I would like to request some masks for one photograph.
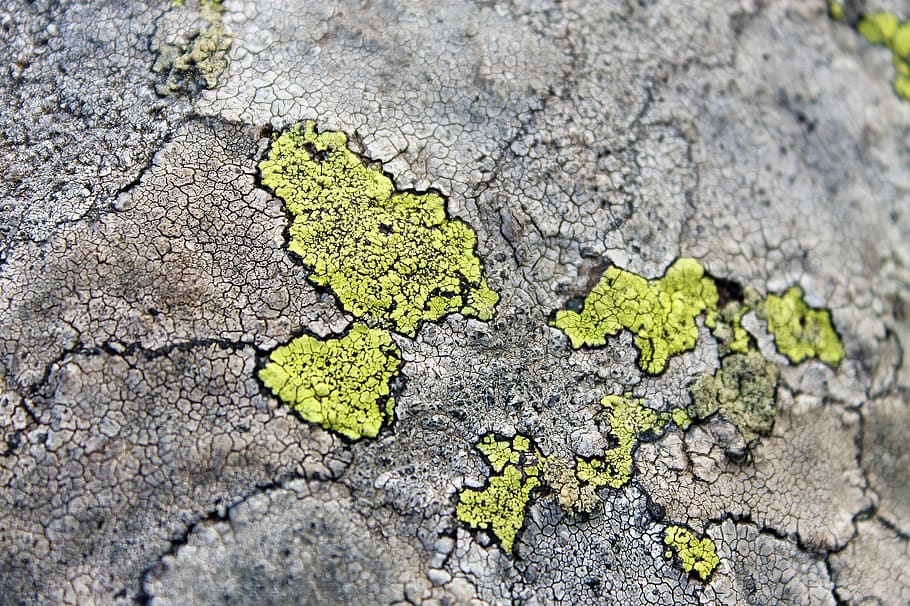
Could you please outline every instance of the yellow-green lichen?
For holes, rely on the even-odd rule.
[[[694,348],[699,333],[695,320],[698,315],[716,309],[718,293],[713,280],[706,275],[701,264],[693,258],[681,258],[670,266],[663,277],[650,281],[642,277],[614,266],[610,267],[586,299],[581,311],[559,310],[552,325],[563,330],[569,337],[574,348],[603,345],[608,335],[614,335],[624,328],[635,334],[635,342],[640,351],[639,366],[653,375],[662,372],[671,356]]]
[[[795,364],[810,358],[816,358],[836,368],[844,357],[844,349],[832,324],[829,310],[811,308],[804,302],[802,290],[794,285],[782,295],[769,294],[762,305],[757,311],[767,322],[769,331],[773,336],[777,349]]]
[[[872,44],[887,45],[897,31],[899,26],[899,22],[895,15],[888,13],[879,12],[881,13],[872,13],[864,16],[857,26],[858,32]]]
[[[692,419],[686,408],[673,408],[670,413],[670,417],[674,424],[684,431],[692,424]]]
[[[866,40],[872,44],[885,46],[892,51],[892,58],[897,72],[893,82],[894,89],[900,97],[906,100],[910,100],[910,59],[910,20],[902,22],[893,14],[882,12],[877,12],[864,15],[857,25],[857,30]]]
[[[393,419],[394,400],[390,394],[389,382],[398,373],[401,360],[400,352],[387,331],[356,324],[344,336],[322,340],[308,335],[296,338],[287,345],[276,348],[270,355],[270,362],[259,371],[260,380],[278,397],[293,408],[306,420],[352,439],[376,436],[382,427]]]
[[[357,316],[413,337],[421,320],[433,321],[454,312],[483,319],[490,319],[499,296],[488,288],[475,253],[476,235],[464,222],[446,218],[444,198],[435,193],[397,192],[390,178],[377,169],[369,167],[347,147],[347,136],[339,132],[317,133],[313,120],[282,133],[274,140],[268,158],[261,163],[262,182],[281,198],[292,217],[289,247],[311,271],[310,280],[333,291],[345,309]]]
[[[697,419],[704,419],[716,413],[735,425],[747,443],[769,433],[773,427],[776,411],[776,390],[780,375],[777,365],[765,359],[759,352],[753,350],[746,353],[734,353],[721,358],[721,368],[714,373],[702,375],[690,389],[693,399],[689,412]]]
[[[541,466],[542,456],[527,437],[517,435],[511,439],[489,434],[482,438],[477,447],[487,458],[496,474],[489,478],[487,486],[479,490],[466,488],[459,491],[456,512],[457,519],[475,529],[488,530],[498,539],[506,552],[511,552],[518,533],[522,527],[532,492],[541,486]]]
[[[576,461],[576,477],[582,485],[590,485],[596,488],[607,486],[618,488],[626,484],[631,478],[633,463],[633,451],[642,435],[650,431],[657,431],[663,428],[667,420],[665,415],[660,415],[645,405],[643,400],[627,394],[623,396],[608,395],[601,401],[607,412],[612,435],[617,445],[606,451],[602,457],[587,459],[579,457]]]
[[[664,544],[668,547],[664,557],[671,558],[675,555],[679,563],[686,572],[696,575],[703,581],[707,581],[711,574],[720,562],[714,542],[708,537],[699,538],[690,530],[681,526],[671,525],[664,530]]]
[[[844,16],[844,10],[842,5],[838,2],[834,0],[828,0],[828,8],[830,17],[834,20],[839,22],[843,20]]]
[[[186,44],[174,45],[163,45],[153,66],[153,72],[166,74],[166,81],[157,87],[160,94],[166,94],[203,88],[211,89],[217,86],[219,78],[227,66],[227,52],[231,44],[231,37],[224,28],[222,0],[199,0],[196,6],[199,19],[205,24],[203,28],[195,33]],[[174,1],[175,8],[184,9],[186,3]]]
[[[512,440],[499,438],[494,434],[487,434],[481,440],[476,447],[487,459],[496,473],[500,473],[507,464],[518,465],[531,450],[530,439],[524,436],[516,435]]]
[[[642,399],[626,394],[622,396],[608,395],[601,401],[606,411],[614,446],[606,450],[602,456],[588,458],[576,457],[574,464],[551,457],[543,461],[543,472],[546,483],[555,490],[560,505],[570,512],[591,513],[599,501],[596,490],[608,486],[619,489],[631,479],[633,464],[633,452],[643,435],[650,432],[661,432],[670,421],[684,430],[692,423],[686,409],[678,408],[659,413],[647,407]]]

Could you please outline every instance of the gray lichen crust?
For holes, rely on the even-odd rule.
[[[0,523],[0,604],[56,604],[467,603],[718,604],[905,604],[910,597],[908,395],[910,391],[910,224],[906,135],[910,106],[892,92],[890,50],[869,47],[856,32],[829,18],[826,1],[638,1],[396,2],[164,1],[12,2],[0,8]],[[393,335],[402,363],[386,425],[372,438],[354,442],[305,422],[256,379],[274,349],[304,334],[318,340],[344,333],[355,320],[288,250],[289,216],[282,200],[262,185],[259,167],[278,134],[310,119],[324,132],[346,133],[350,151],[402,191],[439,191],[448,218],[468,226],[477,239],[466,243],[499,301],[489,321],[456,313],[415,328],[413,338]],[[707,309],[687,327],[693,338],[656,373],[642,371],[634,333],[620,329],[601,346],[574,350],[563,333],[550,325],[552,310],[576,308],[612,266],[652,282],[678,259],[692,257],[720,287],[718,306],[741,302],[735,285],[753,289],[758,300],[793,292],[832,327],[825,339],[844,348],[837,357],[788,356],[763,309],[728,315],[717,332]],[[509,546],[456,518],[459,493],[480,493],[495,474],[475,446],[487,435],[527,437],[539,450],[544,478],[521,506]],[[566,507],[551,470],[577,481],[578,461],[607,460],[625,433],[601,403],[607,396],[628,397],[656,422],[619,451],[630,460],[628,481],[586,490],[584,509]],[[711,545],[719,563],[702,580],[663,544],[669,528],[682,528]],[[910,15],[910,4],[867,0],[865,8]],[[738,329],[748,332],[748,353],[730,349]]]

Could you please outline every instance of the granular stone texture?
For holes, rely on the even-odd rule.
[[[831,3],[803,0],[412,2],[234,0],[10,2],[0,7],[0,596],[0,605],[383,603],[436,604],[896,604],[908,602],[910,325],[909,104],[896,92],[910,3],[900,0]],[[864,15],[893,14],[899,27],[872,44]],[[345,335],[374,335],[354,350],[340,346]]]

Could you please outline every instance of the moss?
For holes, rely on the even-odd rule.
[[[866,40],[872,44],[884,46],[891,50],[897,73],[893,81],[894,88],[898,95],[906,100],[910,100],[910,65],[907,60],[910,56],[910,21],[900,22],[895,15],[883,12],[878,12],[864,15],[857,25],[857,30]]]
[[[759,353],[753,350],[745,354],[738,353],[725,356],[721,362],[721,368],[714,373],[702,375],[690,389],[693,399],[689,411],[695,419],[704,419],[716,413],[732,423],[747,442],[752,442],[760,436],[769,434],[773,427],[776,411],[776,390],[780,375],[777,365],[767,360]]]
[[[223,20],[224,9],[221,0],[199,0],[197,6],[200,19],[205,23],[205,27],[194,34],[187,44],[179,45],[164,45],[160,50],[152,71],[167,74],[166,82],[158,87],[158,93],[163,94],[196,90],[200,88],[215,88],[221,75],[227,67],[227,52],[231,44],[231,38],[224,27]],[[174,8],[184,8],[183,0],[174,0]]]
[[[259,373],[260,379],[275,395],[288,404],[305,419],[350,438],[375,437],[383,426],[392,421],[394,400],[390,395],[389,381],[398,373],[401,360],[400,352],[387,331],[355,324],[345,336],[323,340],[307,335],[296,338],[287,345],[275,349],[270,355],[270,361]]]
[[[714,542],[708,537],[699,538],[690,530],[684,527],[672,525],[666,528],[664,532],[664,544],[668,546],[665,556],[669,559],[675,555],[679,563],[686,572],[697,576],[703,581],[707,581],[711,574],[720,562]]]
[[[816,358],[834,367],[838,366],[845,354],[839,338],[833,327],[829,311],[810,307],[804,302],[802,289],[793,286],[782,295],[769,294],[758,311],[760,316],[767,320],[769,332],[773,335],[777,349],[795,364],[810,358]]]
[[[481,272],[481,264],[473,251],[477,240],[473,231],[463,222],[446,218],[444,198],[435,193],[397,192],[391,180],[378,169],[369,167],[347,147],[347,136],[338,132],[316,133],[314,122],[308,121],[283,133],[274,140],[268,158],[261,163],[262,182],[280,197],[293,218],[289,247],[311,271],[308,279],[333,291],[345,309],[356,316],[413,337],[421,320],[434,321],[453,311],[483,319],[490,319],[499,296],[488,288]]]
[[[662,373],[670,356],[695,348],[698,330],[695,320],[698,315],[717,306],[718,294],[714,282],[706,276],[700,263],[695,259],[681,258],[669,267],[663,277],[650,281],[614,266],[610,267],[586,299],[581,312],[559,310],[552,325],[563,330],[569,337],[574,348],[604,345],[608,335],[615,335],[622,329],[629,329],[635,336],[635,342],[641,353],[639,363],[642,369],[653,374]]]
[[[490,477],[485,488],[478,490],[466,488],[459,491],[456,512],[457,519],[475,529],[488,530],[498,539],[506,552],[511,552],[516,538],[524,523],[527,508],[533,492],[541,486],[541,466],[542,456],[527,437],[518,435],[511,439],[489,434],[481,439],[477,447],[485,456],[496,474]]]

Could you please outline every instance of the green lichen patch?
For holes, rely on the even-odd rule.
[[[393,419],[394,398],[390,394],[390,381],[398,373],[401,360],[400,352],[387,331],[356,324],[344,336],[324,340],[308,335],[301,336],[271,352],[269,363],[259,371],[259,378],[276,396],[296,410],[304,419],[352,439],[376,436],[382,427]]]
[[[693,258],[681,258],[670,266],[663,277],[650,281],[642,277],[614,266],[608,268],[601,280],[586,298],[581,312],[566,310],[558,311],[552,325],[564,331],[569,337],[574,348],[604,345],[608,335],[614,335],[624,328],[635,334],[635,342],[640,351],[639,366],[646,371],[655,375],[663,371],[670,356],[693,349],[698,338],[698,329],[695,321],[698,315],[715,309],[718,301],[718,292],[713,280],[706,275],[701,264]]]
[[[776,411],[776,391],[781,372],[776,364],[767,360],[758,352],[753,350],[746,353],[736,353],[725,356],[721,361],[721,368],[711,374],[703,374],[690,389],[693,399],[689,412],[695,419],[704,419],[717,413],[735,426],[747,443],[769,433],[773,427]]]
[[[838,366],[844,356],[844,349],[832,324],[830,311],[812,308],[805,303],[802,290],[794,285],[782,295],[769,294],[762,305],[757,311],[768,323],[768,330],[773,336],[777,349],[795,364],[810,358],[816,358],[834,367]]]
[[[397,192],[392,181],[379,170],[366,165],[347,145],[347,136],[339,132],[317,133],[312,120],[282,133],[274,140],[268,158],[261,162],[262,182],[283,200],[292,218],[289,247],[310,270],[310,280],[333,291],[344,308],[356,316],[413,337],[421,320],[434,321],[453,311],[486,320],[491,317],[499,296],[487,286],[475,251],[476,235],[464,222],[447,218],[444,199],[436,193]]]
[[[692,423],[692,419],[688,411],[684,408],[673,408],[670,413],[670,417],[674,424],[682,430],[686,430]]]
[[[199,0],[196,7],[200,18],[206,25],[194,34],[186,44],[176,45],[163,45],[153,66],[153,72],[166,74],[166,81],[157,87],[159,94],[195,91],[201,88],[213,89],[217,86],[219,78],[227,66],[227,52],[231,44],[231,37],[224,28],[222,0]],[[173,3],[175,7],[184,8],[186,4],[182,1]]]
[[[667,420],[665,415],[660,415],[645,405],[643,400],[627,394],[623,396],[608,395],[601,401],[606,410],[611,429],[611,433],[617,444],[613,448],[606,450],[603,456],[591,459],[577,458],[576,465],[576,476],[581,485],[588,485],[598,488],[605,486],[618,488],[626,484],[631,478],[633,463],[633,452],[641,436],[647,432],[658,431],[663,428]]]
[[[889,45],[890,41],[894,36],[899,28],[900,24],[896,16],[892,14],[880,12],[881,13],[872,13],[864,16],[857,26],[858,32],[872,44],[885,45]]]
[[[529,455],[535,454],[532,449],[530,439],[524,436],[518,435],[511,439],[498,437],[494,434],[487,434],[481,440],[476,447],[488,460],[495,472],[500,473],[507,464],[518,465],[527,459]]]
[[[894,89],[900,97],[906,100],[910,100],[910,20],[901,22],[895,15],[883,12],[877,12],[864,15],[857,25],[858,32],[870,43],[887,47],[892,51],[892,58],[897,72],[893,81]]]
[[[533,492],[541,486],[541,462],[543,458],[527,437],[517,435],[511,439],[489,434],[482,438],[477,447],[487,458],[496,474],[490,477],[486,487],[479,490],[466,488],[459,491],[456,509],[456,518],[474,529],[489,530],[500,542],[504,550],[511,553],[516,538],[524,523],[525,514]]]
[[[707,581],[711,574],[720,562],[714,542],[708,537],[699,538],[690,530],[681,526],[671,525],[664,530],[664,544],[668,547],[664,557],[671,558],[676,556],[678,562],[685,571],[696,576],[703,581]]]
[[[626,394],[622,396],[608,395],[601,402],[606,410],[611,434],[615,445],[604,452],[603,456],[589,458],[576,457],[574,465],[551,457],[543,461],[543,472],[545,481],[555,492],[562,507],[571,512],[591,513],[599,502],[596,491],[604,487],[621,488],[631,479],[633,470],[633,452],[644,434],[661,432],[671,422],[684,430],[693,422],[684,408],[676,408],[668,412],[659,413],[647,407],[642,399]]]

